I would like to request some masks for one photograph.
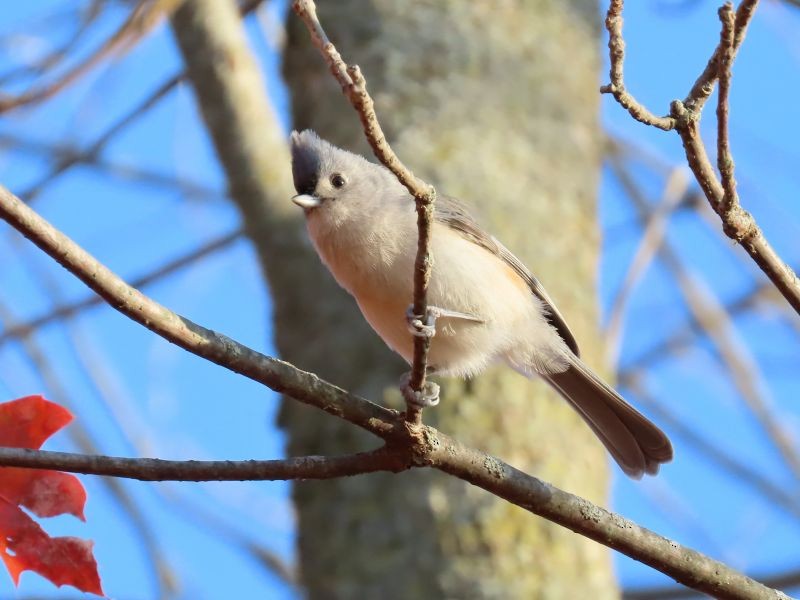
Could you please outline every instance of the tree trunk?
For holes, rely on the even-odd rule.
[[[318,7],[321,21],[347,61],[361,65],[388,138],[401,159],[441,192],[464,199],[481,221],[538,275],[573,328],[587,362],[601,367],[594,284],[598,246],[595,199],[600,159],[597,114],[598,33],[596,4],[590,0],[445,1],[321,0]],[[299,516],[299,550],[303,582],[312,598],[605,598],[617,596],[607,552],[599,546],[441,473],[420,471],[398,475],[380,474],[335,481],[298,483],[293,490]],[[464,441],[573,492],[603,503],[607,489],[607,455],[579,417],[540,382],[532,383],[503,367],[468,382],[445,380],[441,405],[424,413],[425,420]],[[395,384],[405,367],[366,326],[355,305],[311,257],[289,289],[273,283],[276,312],[275,330],[281,354],[297,365],[367,397],[402,408]],[[370,156],[355,113],[346,102],[298,20],[290,15],[284,73],[291,89],[295,128],[312,128],[332,142]],[[288,432],[290,455],[343,453],[376,445],[354,428],[289,400],[285,402],[281,422]],[[268,264],[281,258],[264,256]]]

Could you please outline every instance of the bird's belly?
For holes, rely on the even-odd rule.
[[[428,364],[442,373],[464,376],[472,375],[483,368],[494,353],[489,350],[497,345],[496,333],[484,323],[444,317],[436,321],[436,333],[431,342],[428,360]],[[411,302],[411,297],[404,294],[380,293],[358,293],[354,295],[364,316],[372,327],[390,348],[401,356],[410,364],[413,360],[414,337],[409,330],[406,318],[406,312]],[[435,298],[430,298],[430,305],[436,305]],[[441,306],[450,310],[449,306]]]

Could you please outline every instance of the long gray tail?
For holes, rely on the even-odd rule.
[[[639,479],[645,473],[654,475],[658,472],[660,464],[672,461],[673,449],[668,437],[654,424],[632,407],[616,392],[596,375],[578,357],[570,357],[571,367],[563,373],[545,375],[544,379],[549,383],[578,411],[601,441],[624,472],[632,478]]]

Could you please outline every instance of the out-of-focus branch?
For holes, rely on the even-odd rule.
[[[121,26],[91,54],[56,80],[47,84],[37,85],[17,96],[0,95],[0,114],[19,107],[41,102],[52,97],[79,79],[100,62],[113,53],[127,51],[153,28],[163,16],[172,12],[182,0],[141,0]]]
[[[100,162],[100,155],[103,150],[115,137],[145,114],[173,91],[185,78],[185,73],[178,73],[167,79],[127,113],[113,124],[92,143],[83,150],[77,150],[61,157],[49,172],[35,183],[17,194],[28,202],[32,202],[47,186],[71,168],[80,164],[91,164]],[[240,14],[245,17],[258,7],[264,0],[249,0],[241,5]]]
[[[185,268],[210,255],[226,248],[243,236],[242,230],[238,229],[206,242],[197,248],[160,266],[155,270],[132,281],[131,286],[137,288],[144,288],[151,284]],[[58,321],[69,319],[89,308],[102,304],[103,299],[93,294],[79,300],[57,306],[48,313],[30,320],[5,327],[5,330],[0,332],[0,347],[10,340],[31,334],[45,325]]]
[[[706,459],[722,471],[727,473],[765,498],[773,505],[781,508],[795,518],[800,518],[800,498],[787,492],[784,488],[765,477],[761,472],[738,460],[710,442],[667,409],[664,403],[657,400],[647,391],[636,375],[631,375],[619,378],[620,384],[633,392],[637,401],[648,408],[649,412],[662,424],[701,454]]]
[[[133,123],[177,87],[184,75],[178,74],[168,79],[129,112],[117,121],[84,150],[65,156],[54,165],[51,171],[19,194],[27,202],[31,202],[53,181],[72,167],[93,161],[113,138]]]
[[[413,298],[413,311],[420,323],[426,322],[428,313],[427,294],[434,259],[431,250],[431,232],[436,191],[433,187],[416,177],[400,160],[388,144],[375,112],[373,101],[366,89],[366,80],[357,65],[348,65],[327,36],[317,16],[314,0],[294,0],[291,6],[307,27],[313,44],[321,53],[334,77],[340,84],[343,92],[359,116],[366,138],[378,160],[393,173],[415,199],[418,230],[418,245],[413,276],[414,289]],[[415,394],[422,394],[425,387],[427,359],[433,332],[429,335],[419,335],[414,337],[414,354],[411,374],[408,386]],[[403,389],[407,404],[406,416],[409,422],[421,423],[421,408],[412,395],[407,395]]]
[[[41,74],[56,67],[69,56],[71,49],[75,47],[98,18],[107,4],[104,0],[93,0],[88,7],[77,7],[76,13],[81,13],[79,17],[75,15],[78,21],[78,25],[68,39],[58,47],[51,51],[31,65],[23,65],[0,75],[0,85],[4,85],[18,78]]]
[[[658,535],[583,499],[563,491],[516,469],[498,459],[466,446],[431,427],[409,423],[394,411],[383,408],[283,362],[260,354],[222,335],[201,327],[175,314],[129,286],[4,188],[0,188],[0,216],[106,300],[119,311],[162,337],[191,352],[358,426],[384,439],[389,450],[403,450],[403,460],[410,466],[430,466],[482,488],[497,496],[641,561],[687,585],[721,598],[786,598],[781,593],[761,585],[721,563]]]
[[[663,242],[670,217],[685,196],[688,182],[682,169],[674,169],[667,178],[661,199],[656,210],[652,211],[645,222],[639,245],[631,261],[625,276],[612,301],[605,333],[608,360],[612,365],[617,363],[624,326],[624,317],[629,298],[648,268]]]
[[[778,255],[764,236],[751,214],[740,207],[737,202],[725,200],[726,191],[710,162],[699,132],[699,116],[704,103],[711,93],[720,73],[720,63],[727,65],[721,72],[729,74],[732,61],[744,38],[748,26],[758,4],[758,0],[742,0],[733,18],[733,30],[730,32],[730,18],[733,8],[723,9],[726,25],[721,40],[703,72],[684,101],[676,100],[672,102],[669,117],[656,117],[635,101],[625,90],[623,79],[624,41],[622,35],[622,20],[623,0],[611,0],[606,17],[606,27],[609,33],[610,78],[612,83],[602,87],[600,92],[609,93],[639,121],[667,130],[675,129],[681,138],[688,164],[708,201],[722,221],[723,230],[727,236],[742,246],[795,310],[800,314],[800,280],[795,273]],[[722,174],[730,196],[732,186],[732,172],[727,172],[733,165],[727,153],[723,158],[726,171]],[[720,117],[727,119],[727,111],[723,108]]]
[[[137,165],[114,162],[101,157],[100,148],[90,151],[71,144],[52,143],[33,140],[12,133],[0,132],[0,149],[32,154],[46,158],[55,165],[54,169],[34,187],[41,187],[43,181],[52,181],[54,174],[63,174],[67,167],[75,166],[79,164],[96,169],[103,174],[131,182],[178,191],[185,197],[193,199],[218,199],[224,195],[224,191],[210,187],[200,182],[168,174]]]
[[[743,400],[763,428],[768,438],[777,449],[796,478],[800,479],[800,457],[791,437],[770,409],[757,384],[762,379],[756,362],[738,336],[729,315],[715,297],[698,281],[687,272],[677,254],[668,243],[664,243],[659,250],[659,258],[670,272],[681,292],[692,316],[700,325],[708,336]],[[612,156],[610,161],[616,176],[642,219],[646,219],[649,206],[643,194],[619,160]]]
[[[669,335],[625,364],[617,375],[622,378],[641,370],[659,360],[688,346],[699,336],[703,335],[705,331],[700,323],[692,316],[688,324]],[[762,281],[724,306],[724,311],[732,318],[741,313],[755,307],[773,296],[777,296],[777,292],[772,284],[767,281]],[[782,302],[781,306],[786,306]]]

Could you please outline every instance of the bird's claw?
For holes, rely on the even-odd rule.
[[[476,316],[466,313],[455,311],[434,306],[428,306],[425,317],[414,313],[413,305],[410,305],[406,312],[406,320],[410,333],[416,337],[425,337],[430,338],[434,336],[436,332],[435,326],[437,319],[444,318],[465,321],[478,324],[486,322],[484,320]]]
[[[401,378],[400,387],[404,398],[407,404],[413,405],[419,408],[426,408],[438,405],[440,398],[440,385],[428,380],[420,391],[414,390],[410,385],[410,380],[411,372],[404,374]]]
[[[410,305],[406,311],[406,320],[409,332],[415,337],[432,338],[436,334],[435,323],[436,319],[440,316],[438,310],[434,307],[428,307],[427,313],[424,317],[420,315],[415,315],[413,305]]]

